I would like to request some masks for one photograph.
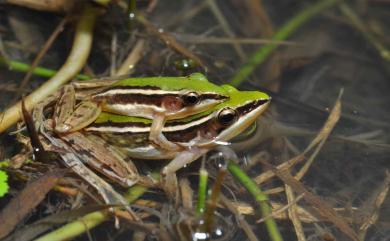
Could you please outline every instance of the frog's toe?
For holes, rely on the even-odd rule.
[[[165,192],[167,194],[168,198],[174,200],[178,200],[178,184],[177,180],[176,175],[175,173],[169,173],[168,175],[164,175],[164,173],[163,172],[161,180],[162,188]]]

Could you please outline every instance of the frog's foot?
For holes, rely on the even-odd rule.
[[[170,141],[163,135],[162,130],[164,126],[165,122],[165,115],[163,114],[156,114],[154,117],[151,127],[150,131],[149,140],[154,144],[159,147],[166,150],[173,151],[179,151],[180,147],[174,143]]]
[[[168,196],[176,199],[177,201],[178,193],[178,186],[175,172],[180,169],[198,158],[207,152],[210,149],[203,148],[199,148],[193,147],[195,148],[188,149],[179,153],[171,162],[162,169],[161,174],[161,181],[163,189],[167,192]]]
[[[85,127],[94,122],[101,112],[101,108],[99,107],[97,103],[90,101],[83,101],[78,104],[75,109],[71,114],[68,110],[66,111],[64,110],[60,113],[64,112],[69,115],[62,114],[60,118],[55,118],[55,131],[59,133],[66,133],[76,131],[81,129]],[[67,105],[64,106],[67,107]]]
[[[169,199],[176,201],[178,200],[179,196],[178,182],[177,181],[176,173],[164,173],[164,169],[161,175],[161,182],[162,188],[165,192],[167,195]]]

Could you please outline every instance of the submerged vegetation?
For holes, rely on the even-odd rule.
[[[390,209],[385,203],[390,182],[388,155],[390,130],[387,93],[389,72],[388,29],[384,20],[388,14],[389,4],[381,1],[344,1],[338,0],[296,1],[205,1],[136,0],[120,1],[67,1],[53,0],[44,5],[37,1],[10,0],[0,4],[0,89],[3,93],[0,127],[2,147],[0,165],[0,240],[123,240],[226,240],[373,240],[390,235],[386,226],[389,218],[379,218]],[[110,86],[117,78],[156,76],[188,76],[197,72],[204,73],[210,81],[218,85],[230,84],[240,89],[261,90],[272,96],[272,106],[256,122],[230,142],[217,140],[218,147],[202,154],[198,161],[188,163],[177,172],[177,180],[164,172],[168,160],[145,160],[133,158],[112,148],[113,143],[129,148],[131,142],[115,135],[105,139],[94,136],[82,128],[74,133],[65,133],[62,140],[50,126],[57,125],[63,112],[65,89],[56,95],[63,85],[78,79],[75,96],[78,106],[94,91]],[[189,143],[182,134],[178,142],[190,151],[178,157],[185,158],[200,148],[192,144],[205,136],[217,135],[232,121],[237,121],[236,110],[230,108],[218,129],[212,129],[216,124],[204,126]],[[209,110],[185,119],[167,121],[168,126],[197,121],[213,111]],[[134,182],[126,187],[118,173],[135,176]],[[87,80],[103,77],[92,89],[87,89]],[[199,96],[189,94],[185,103],[197,104]],[[154,122],[141,120],[136,125],[143,126]],[[175,105],[177,100],[167,99],[169,106]],[[116,178],[107,178],[113,171]]]

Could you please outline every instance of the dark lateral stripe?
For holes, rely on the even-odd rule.
[[[155,94],[151,95],[135,94],[117,94],[113,95],[109,95],[103,96],[96,95],[91,98],[94,100],[100,102],[104,102],[108,104],[139,104],[152,105],[161,106],[162,102],[165,97],[180,97],[180,95],[168,94]],[[201,94],[199,97],[200,101],[209,100],[222,100],[228,98],[217,94]]]
[[[88,128],[103,128],[108,127],[125,128],[133,128],[131,127],[141,128],[150,127],[150,124],[146,124],[141,122],[118,122],[106,121],[108,122],[97,123],[93,123],[89,125],[86,129],[88,130]],[[99,132],[97,129],[96,132]],[[144,131],[147,132],[149,131]],[[94,129],[93,131],[95,131]]]
[[[265,99],[261,100],[253,101],[249,103],[239,107],[236,109],[240,116],[243,116],[252,111],[260,106],[265,104],[269,102],[271,100],[269,99]]]

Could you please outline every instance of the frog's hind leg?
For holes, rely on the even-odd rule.
[[[120,184],[125,187],[130,187],[139,181],[139,175],[137,170],[133,163],[125,161],[124,158],[116,149],[105,143],[99,137],[92,135],[88,137],[79,132],[73,132],[61,137],[62,139],[71,144],[71,148],[76,151],[83,162],[109,178],[116,180]]]
[[[77,106],[75,106],[76,100],[75,91],[73,85],[68,85],[63,88],[63,92],[56,106],[53,118],[55,122],[55,128],[54,128],[57,133],[67,133],[79,130],[85,127],[94,122],[101,112],[100,106],[96,103],[92,101],[88,100],[81,101]]]
[[[118,205],[125,208],[127,210],[134,220],[140,220],[139,218],[133,211],[124,197],[118,193],[106,182],[85,166],[78,156],[72,152],[64,152],[60,154],[60,155],[66,166],[70,168],[83,179],[96,189],[99,194],[107,204],[112,205]],[[59,148],[68,146],[63,141],[47,133],[42,133],[49,141],[53,145],[59,147]]]
[[[37,130],[41,130],[45,121],[45,116],[44,111],[45,113],[45,108],[53,103],[56,103],[61,96],[63,91],[63,88],[67,88],[66,87],[65,85],[61,90],[56,91],[55,93],[46,98],[35,106],[34,107],[32,113],[33,119],[35,123],[35,129]]]

